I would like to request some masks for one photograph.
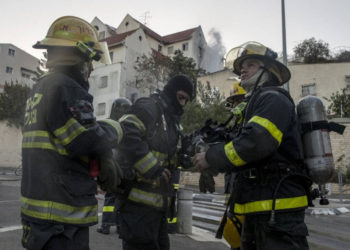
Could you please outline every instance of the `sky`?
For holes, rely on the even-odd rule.
[[[282,52],[282,37],[281,0],[178,0],[174,1],[154,0],[131,0],[125,1],[113,0],[30,0],[5,0],[1,2],[0,29],[0,43],[11,43],[38,58],[43,58],[41,50],[32,49],[32,46],[35,42],[44,38],[51,23],[56,19],[65,15],[72,15],[80,17],[91,22],[96,15],[103,22],[116,28],[127,14],[144,23],[147,12],[147,26],[162,36],[188,29],[201,26],[207,41],[209,45],[220,41],[227,51],[247,41],[257,41],[278,52]],[[289,55],[293,53],[293,48],[304,40],[313,37],[328,43],[331,50],[335,50],[342,46],[350,47],[350,34],[349,30],[350,18],[349,12],[350,6],[350,0],[285,0],[286,33],[287,51]],[[219,40],[215,40],[209,34],[213,29],[220,34]]]

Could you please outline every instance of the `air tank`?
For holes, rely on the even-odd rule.
[[[326,128],[320,128],[315,126],[318,124],[313,122],[327,121],[325,109],[323,104],[320,98],[313,96],[307,96],[300,100],[297,106],[297,112],[300,125],[307,124],[310,129],[302,134],[303,149],[304,155],[304,162],[308,168],[309,174],[313,182],[317,184],[322,185],[329,181],[333,174],[334,168],[334,164],[329,132]]]

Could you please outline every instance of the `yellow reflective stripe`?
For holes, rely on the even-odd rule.
[[[234,212],[238,214],[245,214],[258,212],[271,211],[272,209],[272,200],[263,200],[261,201],[256,201],[243,204],[238,204],[237,202],[234,206]],[[307,196],[302,196],[298,197],[286,198],[276,199],[275,210],[280,210],[291,209],[296,208],[307,207],[308,203]]]
[[[113,206],[104,206],[103,208],[103,212],[114,212],[114,208],[116,207]]]
[[[54,221],[73,224],[83,224],[97,222],[97,204],[95,205],[79,207],[76,207],[57,202],[49,201],[38,200],[21,197],[22,205],[21,212],[26,215],[32,217],[39,219],[46,220]]]
[[[118,145],[121,141],[123,137],[123,133],[120,123],[111,119],[104,119],[100,121],[103,122],[104,122],[110,125],[116,130],[118,139],[117,140]]]
[[[120,123],[124,122],[133,124],[140,132],[141,135],[144,135],[146,132],[146,128],[142,121],[135,115],[131,114],[126,114],[128,115],[123,115],[119,120]]]
[[[259,116],[253,116],[248,122],[248,123],[253,122],[258,124],[266,129],[277,141],[279,146],[282,140],[283,134],[276,126],[276,125],[267,119]]]
[[[243,160],[241,158],[237,153],[233,145],[232,141],[228,143],[224,146],[224,149],[226,156],[233,165],[238,166],[242,166],[246,164],[247,163]]]
[[[60,128],[59,128],[54,131],[54,135],[60,140],[63,145],[67,145],[68,144],[72,141],[78,136],[86,130],[78,121],[73,118],[72,118],[68,120],[65,125]]]
[[[154,193],[144,191],[136,188],[132,188],[129,194],[128,199],[132,201],[141,203],[159,208],[162,208],[163,206],[163,199],[162,195]]]
[[[37,130],[33,131],[28,131],[23,133],[22,148],[36,148],[53,150],[58,152],[59,154],[64,155],[68,155],[67,151],[62,144],[61,145],[58,139],[52,137],[47,131]]]
[[[155,157],[154,156],[152,152],[149,152],[148,154],[134,164],[134,168],[135,168],[142,174],[146,173],[148,171],[153,167],[156,166],[157,162],[157,158]]]
[[[179,189],[179,184],[175,183],[173,184],[174,188],[175,189]]]
[[[169,218],[167,218],[167,222],[170,224],[177,223],[177,217],[173,217],[175,218],[172,218],[172,220]]]

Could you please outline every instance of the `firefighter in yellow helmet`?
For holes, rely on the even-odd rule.
[[[64,16],[53,22],[44,39],[36,43],[33,47],[47,50],[47,66],[50,72],[42,76],[34,86],[27,101],[24,120],[22,148],[22,157],[23,175],[21,185],[21,213],[23,228],[22,244],[25,249],[89,249],[89,227],[97,223],[97,202],[95,195],[97,186],[95,180],[96,174],[90,166],[88,159],[98,159],[111,150],[111,145],[118,141],[118,131],[111,126],[106,126],[111,129],[108,137],[105,129],[95,121],[92,104],[93,98],[88,92],[89,85],[88,79],[92,69],[92,60],[99,61],[106,52],[103,47],[98,41],[95,29],[87,22],[77,17]],[[108,178],[113,174],[113,169],[108,174],[98,176],[101,185],[107,186],[114,181]],[[105,171],[101,166],[101,173]]]
[[[300,162],[302,158],[294,103],[288,92],[279,87],[291,79],[290,70],[276,59],[278,54],[261,44],[256,42],[248,42],[231,50],[226,57],[226,62],[241,79],[241,85],[247,92],[247,105],[243,117],[242,126],[238,135],[228,143],[218,143],[209,148],[207,152],[195,154],[193,162],[198,170],[214,168],[221,172],[233,171],[237,173],[233,190],[229,200],[230,212],[235,216],[244,216],[244,223],[234,223],[241,237],[235,237],[235,243],[233,247],[245,249],[308,249],[308,244],[306,238],[308,234],[307,228],[304,222],[305,210],[308,205],[308,193],[311,183],[305,174],[305,170]],[[219,227],[218,236],[223,227]]]

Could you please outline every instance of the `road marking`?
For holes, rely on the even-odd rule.
[[[21,200],[2,200],[4,201],[0,201],[0,203],[11,202],[18,202]]]
[[[17,230],[22,229],[22,225],[18,226],[12,226],[8,227],[0,228],[0,233],[5,232]]]

